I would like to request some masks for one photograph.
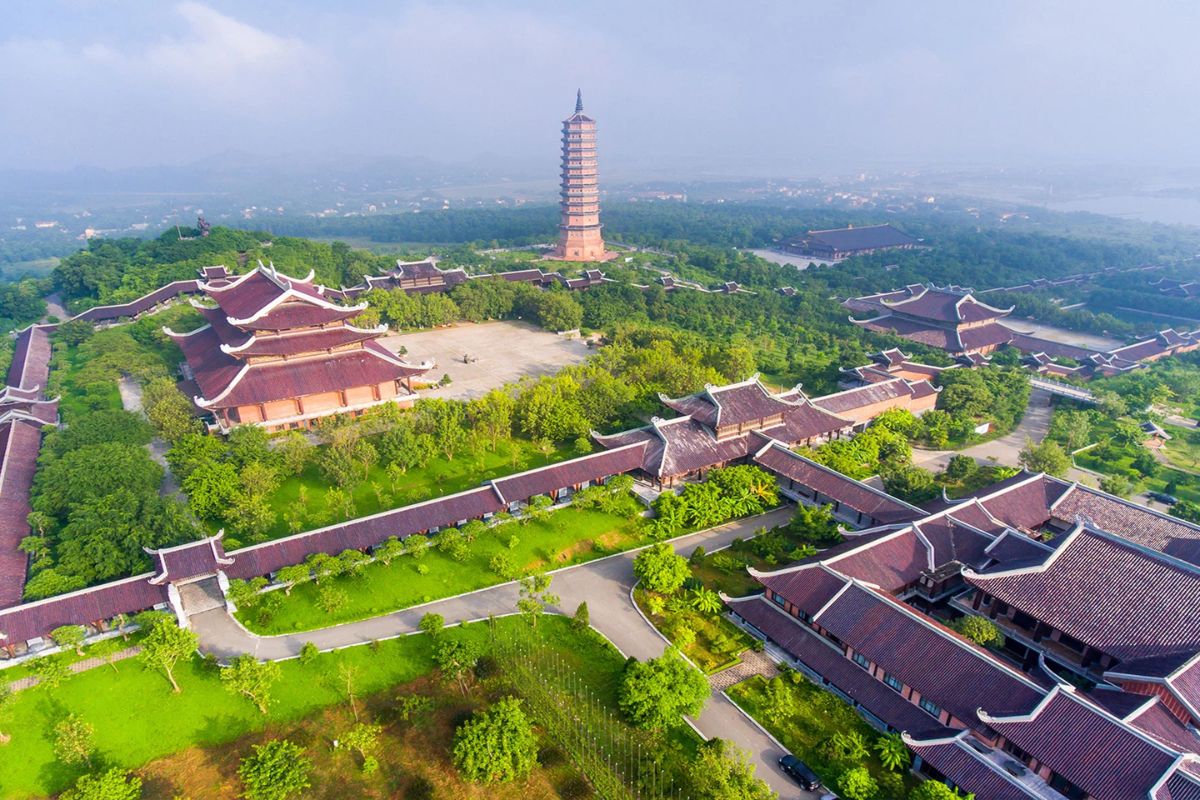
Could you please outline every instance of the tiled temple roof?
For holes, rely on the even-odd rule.
[[[963,730],[946,737],[917,739],[907,734],[903,737],[905,744],[924,761],[944,775],[951,777],[957,787],[981,800],[1040,800],[1046,796],[1032,788],[1023,786],[1020,780],[1004,771],[1000,766],[980,753],[970,743],[970,732]]]
[[[882,524],[906,522],[925,515],[920,509],[795,453],[780,443],[774,442],[754,456],[754,461],[769,470],[797,481],[827,496],[835,498],[841,503],[869,516]]]
[[[1070,687],[1058,685],[1033,710],[1022,714],[1010,715],[983,710],[978,715],[987,725],[1092,796],[1109,800],[1143,800],[1157,795],[1152,794],[1178,766],[1183,754],[1117,718]]]
[[[1119,659],[1137,659],[1183,651],[1200,652],[1200,572],[1194,567],[1137,546],[1117,536],[1097,531],[1080,523],[1040,564],[1019,568],[1001,568],[963,574],[969,583],[1075,638]]]

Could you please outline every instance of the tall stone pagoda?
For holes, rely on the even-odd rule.
[[[338,413],[358,414],[370,407],[393,401],[409,406],[415,399],[411,380],[433,368],[433,363],[410,364],[376,341],[388,327],[360,328],[349,321],[367,308],[367,303],[340,305],[327,298],[325,287],[313,284],[313,273],[302,279],[289,277],[260,262],[255,269],[237,279],[200,282],[206,302],[191,301],[208,323],[186,335],[164,330],[179,345],[186,359],[185,375],[193,385],[195,405],[215,416],[216,427],[225,432],[239,424],[257,424],[273,430],[309,427],[318,418]]]
[[[596,139],[596,121],[583,113],[582,96],[579,90],[574,114],[563,121],[561,188],[561,216],[559,241],[551,257],[555,259],[579,262],[591,262],[608,260],[616,255],[605,250],[599,215],[599,194],[597,174]]]

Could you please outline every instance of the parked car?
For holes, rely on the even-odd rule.
[[[1178,498],[1163,492],[1151,491],[1153,492],[1148,492],[1148,496],[1152,499],[1156,500],[1167,505],[1174,505],[1178,503]]]
[[[780,768],[803,788],[809,791],[814,791],[820,787],[820,781],[815,772],[796,756],[789,754],[779,758]]]

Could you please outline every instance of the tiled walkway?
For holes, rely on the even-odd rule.
[[[709,681],[712,688],[717,691],[723,691],[734,685],[757,675],[767,678],[773,677],[778,671],[774,662],[763,653],[749,650],[742,654],[742,661],[736,665],[710,676]]]
[[[139,654],[142,649],[140,645],[133,645],[104,657],[87,658],[69,665],[70,672],[78,673],[130,658]],[[12,682],[8,684],[10,690],[14,692],[29,688],[38,684],[41,680],[35,674]]]

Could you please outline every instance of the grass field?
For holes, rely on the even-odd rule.
[[[355,507],[351,516],[330,506],[328,495],[331,485],[315,464],[309,464],[301,474],[285,479],[269,500],[277,520],[265,535],[268,540],[296,533],[288,527],[284,514],[292,508],[303,507],[300,530],[309,530],[349,518],[364,516],[476,487],[485,481],[573,457],[574,453],[560,448],[545,454],[528,440],[514,439],[500,445],[495,453],[482,448],[476,453],[458,453],[453,461],[436,457],[425,468],[411,469],[393,484],[382,466],[377,464],[371,467],[364,480],[350,488]],[[226,548],[232,549],[239,544],[234,537],[226,539]],[[300,502],[302,487],[305,495],[304,503]]]
[[[182,693],[174,695],[162,673],[148,671],[135,659],[72,676],[56,688],[37,687],[18,693],[3,717],[3,731],[13,737],[0,751],[0,795],[9,798],[27,798],[59,792],[84,770],[62,764],[53,756],[53,725],[72,712],[95,728],[96,763],[133,768],[192,746],[211,747],[230,742],[250,733],[279,731],[346,699],[345,685],[338,676],[343,664],[355,669],[355,694],[364,697],[416,679],[432,670],[432,644],[427,636],[417,635],[325,654],[307,665],[295,660],[282,663],[283,677],[275,684],[270,712],[264,718],[249,701],[228,693],[215,670],[196,659],[176,670]],[[597,635],[573,633],[566,619],[550,616],[539,625],[539,634],[608,702],[612,702],[624,659]],[[498,619],[497,627],[525,637],[534,635],[522,617]],[[490,639],[486,624],[480,623],[442,635],[468,636],[484,644]],[[211,796],[199,791],[194,798]]]
[[[1200,430],[1170,425],[1163,425],[1164,429],[1173,437],[1171,441],[1165,443],[1160,452],[1172,465],[1191,472],[1200,472]]]
[[[490,560],[499,553],[507,553],[517,570],[540,571],[582,562],[642,543],[635,521],[596,510],[585,510],[568,507],[552,513],[547,518],[523,524],[515,521],[491,528],[470,545],[470,556],[461,563],[430,547],[419,561],[408,554],[387,565],[377,562],[369,565],[361,577],[344,576],[330,580],[329,584],[345,592],[349,600],[342,609],[330,613],[318,607],[319,588],[312,582],[297,585],[268,620],[260,620],[255,609],[237,615],[250,630],[265,634],[287,633],[372,617],[410,606],[501,583],[505,580],[490,569]]]
[[[767,680],[758,675],[732,687],[727,692],[736,703],[769,731],[790,751],[811,767],[828,787],[836,786],[836,777],[849,765],[832,764],[821,752],[821,745],[836,733],[859,733],[869,746],[880,736],[848,703],[797,674],[798,682],[793,682],[790,676],[782,676],[775,679],[784,682],[795,703],[795,711],[778,721],[768,713]],[[864,764],[878,781],[887,772],[872,749]],[[902,778],[905,785],[913,786],[918,782],[906,771]],[[885,790],[880,796],[890,796]]]

